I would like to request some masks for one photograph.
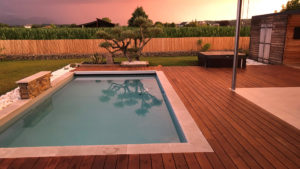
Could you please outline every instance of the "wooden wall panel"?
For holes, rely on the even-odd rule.
[[[284,52],[284,46],[286,30],[287,19],[287,15],[283,14],[275,14],[273,15],[266,15],[256,16],[252,17],[251,27],[250,46],[250,50],[249,48],[250,55],[249,57],[256,60],[258,59],[259,52],[259,48],[260,34],[261,24],[272,24],[272,30],[271,45],[270,50],[269,63],[277,64],[281,64]]]
[[[5,50],[1,53],[9,55],[35,55],[70,54],[89,54],[97,52],[102,53],[107,52],[102,48],[97,46],[103,41],[95,39],[89,40],[83,40],[76,40],[0,40],[0,47],[5,47]],[[203,40],[203,44],[207,43],[211,43],[211,50],[234,50],[234,37],[193,37],[191,38],[156,38],[151,40],[144,49],[144,52],[173,52],[192,51],[196,51],[200,49],[197,45],[197,40],[201,39]],[[249,37],[240,37],[240,48],[247,49],[249,48]]]
[[[287,22],[287,15],[281,14],[283,15],[273,15],[272,20],[273,27],[272,32],[271,48],[270,53],[270,57],[269,59],[270,63],[282,64],[283,60],[284,49],[285,43],[286,28]]]
[[[287,64],[300,63],[300,40],[298,39],[293,39],[294,32],[294,28],[296,27],[300,27],[300,14],[296,14],[292,15],[289,15],[288,20],[287,30],[286,35],[286,39],[284,55],[284,64]]]

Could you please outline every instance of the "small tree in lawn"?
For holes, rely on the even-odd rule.
[[[117,27],[107,31],[99,30],[96,34],[97,37],[105,40],[99,46],[106,49],[111,55],[110,55],[106,58],[106,62],[107,64],[111,64],[115,63],[113,62],[115,55],[115,53],[120,52],[122,52],[125,57],[130,61],[132,60],[130,56],[128,54],[128,48],[132,40],[135,36],[133,31],[131,30],[125,30],[119,27]]]
[[[133,56],[134,58],[135,56],[136,60],[139,60],[142,54],[142,52],[144,48],[152,38],[162,34],[163,31],[162,28],[158,27],[153,27],[153,23],[151,20],[144,17],[137,17],[134,21],[134,25],[138,26],[139,28],[140,29],[136,30],[135,36],[133,40],[134,40],[134,44],[132,48],[129,49],[129,50]]]

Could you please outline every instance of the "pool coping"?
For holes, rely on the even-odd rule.
[[[81,71],[69,72],[60,77],[52,82],[52,87],[34,99],[20,100],[7,107],[0,111],[0,127],[34,104],[52,94],[64,85],[73,79],[74,74],[156,74],[159,81],[164,91],[187,141],[186,143],[166,143],[144,144],[134,144],[112,145],[92,145],[70,146],[60,146],[38,147],[27,147],[5,148],[0,148],[0,158],[40,157],[63,156],[99,155],[124,154],[138,154],[171,153],[196,152],[213,152],[213,150],[190,114],[163,72],[161,71],[149,70],[151,71]]]

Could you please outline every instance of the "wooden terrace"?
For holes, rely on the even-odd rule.
[[[91,156],[67,157],[31,158],[5,159],[0,159],[0,169],[11,168],[23,168],[27,169],[34,168],[40,169],[45,168],[50,169],[71,168],[128,169],[182,169],[211,168],[220,169],[225,168],[229,169],[240,168],[300,168],[300,131],[294,127],[285,122],[259,107],[240,96],[230,91],[231,77],[232,70],[229,68],[210,68],[206,69],[199,67],[187,66],[189,67],[151,67],[142,69],[157,69],[163,71],[189,111],[214,151],[213,153],[190,153],[168,154],[147,154],[125,155]],[[291,87],[300,86],[300,70],[282,66],[269,66],[249,66],[244,70],[239,69],[237,79],[237,87]],[[125,70],[125,68],[113,67],[105,67],[101,68],[92,67],[88,68],[78,68],[78,70]]]

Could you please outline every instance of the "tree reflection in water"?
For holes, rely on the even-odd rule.
[[[115,107],[122,108],[126,106],[133,106],[139,104],[139,100],[141,105],[136,111],[135,111],[137,115],[142,115],[142,116],[146,115],[149,111],[150,108],[154,106],[158,106],[162,104],[162,100],[159,99],[152,95],[144,88],[143,83],[139,80],[126,80],[122,83],[117,83],[111,80],[106,81],[111,84],[110,85],[108,89],[104,90],[101,91],[103,95],[98,98],[102,102],[108,102],[112,99],[111,98],[115,97],[117,98],[115,103],[114,104]],[[98,83],[102,81],[97,81]]]

